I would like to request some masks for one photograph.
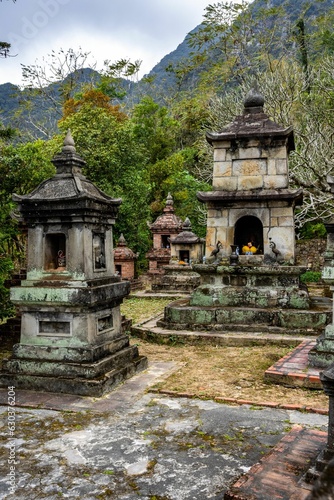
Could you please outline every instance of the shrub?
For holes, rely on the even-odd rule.
[[[300,276],[301,282],[306,283],[313,283],[321,281],[321,272],[311,271],[307,271]]]
[[[327,234],[326,228],[325,227],[323,223],[313,223],[307,222],[302,228],[300,232],[300,235],[301,239],[309,240],[310,239],[322,238],[326,238]]]

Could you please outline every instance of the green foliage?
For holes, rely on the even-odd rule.
[[[22,144],[15,146],[6,144],[3,140],[0,144],[0,202],[1,206],[0,219],[0,319],[12,316],[14,312],[14,308],[9,299],[9,291],[4,285],[5,280],[9,278],[14,267],[19,267],[21,262],[24,258],[25,245],[18,229],[17,219],[14,217],[15,205],[12,200],[12,193],[25,194],[31,191],[42,181],[54,173],[54,168],[50,161],[55,149],[55,143],[48,144],[43,141],[37,141],[33,143]]]
[[[14,312],[14,308],[13,304],[9,301],[9,289],[4,286],[5,280],[9,278],[13,268],[12,260],[7,257],[0,255],[0,320],[4,320],[2,319],[13,316]]]
[[[325,227],[323,223],[315,223],[307,222],[302,228],[300,232],[300,235],[301,239],[310,240],[308,239],[322,238],[326,238],[327,236],[327,232]]]
[[[0,139],[7,140],[13,139],[16,134],[16,130],[11,127],[5,127],[0,124]]]
[[[97,87],[100,90],[111,99],[123,100],[127,94],[126,86],[128,86],[128,79],[136,78],[140,69],[141,61],[137,60],[133,62],[129,59],[122,58],[112,63],[109,61],[105,61],[105,68],[102,73],[100,82]]]
[[[70,128],[75,141],[77,152],[86,160],[85,175],[107,194],[115,198],[122,197],[122,203],[115,227],[115,238],[118,239],[119,235],[123,232],[129,246],[136,252],[140,252],[140,259],[143,259],[148,248],[150,235],[146,222],[150,218],[149,209],[149,202],[150,188],[145,167],[147,159],[144,148],[137,139],[132,122],[116,116],[106,109],[93,106],[85,102],[77,112],[69,116],[59,124],[63,132]]]
[[[307,271],[301,275],[300,278],[301,282],[304,283],[316,283],[320,281],[321,281],[321,272],[311,271]]]
[[[134,125],[134,133],[136,138],[142,145],[145,149],[148,163],[153,164],[160,160],[164,159],[176,150],[178,146],[177,140],[180,126],[178,121],[172,117],[168,109],[156,103],[152,98],[147,96],[142,99],[133,109],[131,117]]]
[[[21,144],[16,146],[12,145],[6,145],[4,142],[0,143],[0,176],[1,180],[0,189],[0,201],[1,205],[0,220],[0,254],[4,254],[11,257],[14,263],[19,259],[24,248],[17,229],[17,223],[13,215],[13,211],[15,206],[12,200],[12,194],[26,194],[33,190],[40,182],[49,177],[54,173],[54,167],[50,161],[52,154],[55,150],[55,146],[54,142],[46,143],[40,140],[33,143]]]

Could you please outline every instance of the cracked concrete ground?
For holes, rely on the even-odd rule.
[[[0,451],[2,476],[0,480],[0,499],[49,499],[68,498],[136,500],[184,500],[223,499],[225,491],[240,475],[244,473],[276,444],[295,424],[327,430],[328,417],[316,414],[309,414],[286,410],[244,406],[230,406],[210,401],[170,397],[149,393],[141,393],[124,403],[121,409],[102,412],[86,410],[74,412],[16,407],[15,451],[16,455],[15,475],[16,489],[14,496],[10,494],[8,483],[8,464],[9,446],[6,423],[7,406],[0,407],[2,441]],[[126,391],[126,384],[120,388],[120,395]],[[115,398],[120,397],[115,390]]]

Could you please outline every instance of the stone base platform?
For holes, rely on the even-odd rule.
[[[183,293],[191,293],[196,288],[200,285],[200,275],[194,271],[191,266],[185,265],[169,265],[164,267],[164,274],[158,278],[155,279],[152,284],[152,291],[154,292],[167,293],[171,292],[172,293],[178,292]]]
[[[148,361],[146,357],[140,356],[136,346],[123,347],[119,352],[110,354],[92,362],[51,361],[46,359],[19,359],[14,357],[3,361],[3,367],[0,373],[0,387],[16,386],[23,390],[30,390],[81,395],[99,397],[112,390],[122,382],[137,373],[147,368]]]
[[[159,321],[158,326],[172,330],[181,330],[204,331],[213,330],[225,333],[232,331],[238,331],[243,334],[253,330],[267,333],[299,335],[318,336],[324,331],[326,326],[332,319],[331,304],[326,304],[322,307],[316,307],[312,309],[299,309],[275,307],[251,307],[245,304],[241,306],[219,305],[221,304],[203,306],[191,304],[194,294],[191,299],[181,299],[170,303],[165,309],[164,318]]]
[[[224,500],[260,500],[269,499],[292,500],[306,500],[312,489],[313,485],[305,482],[304,477],[310,467],[314,464],[317,457],[323,447],[325,446],[327,438],[327,433],[314,429],[306,429],[299,426],[295,426],[290,433],[283,438],[261,461],[253,466],[248,473],[240,478],[224,495]]]
[[[302,387],[310,389],[322,389],[322,385],[319,376],[319,372],[323,370],[322,368],[311,367],[309,364],[308,355],[310,350],[314,348],[316,344],[316,340],[305,340],[292,351],[278,361],[265,372],[265,380],[290,387]]]

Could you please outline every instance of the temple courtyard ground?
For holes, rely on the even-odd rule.
[[[251,405],[227,405],[214,401],[164,395],[150,392],[151,385],[167,376],[176,368],[172,363],[151,363],[149,369],[127,381],[115,391],[99,399],[16,390],[15,433],[15,495],[9,492],[9,459],[13,457],[13,438],[8,438],[6,390],[0,390],[2,425],[0,498],[36,499],[41,498],[53,499],[69,498],[134,500],[140,498],[147,500],[185,500],[222,499],[233,484],[255,464],[264,470],[267,484],[261,484],[258,496],[249,498],[269,499],[284,498],[305,499],[309,490],[300,480],[325,441],[327,417],[320,414]],[[289,460],[275,459],[275,445],[279,446],[280,456],[284,446]],[[285,437],[288,441],[283,445],[281,440]],[[259,490],[259,485],[255,483],[254,488]]]
[[[94,398],[15,390],[15,406],[9,404],[8,390],[0,389],[1,474],[0,483],[0,498],[35,499],[39,498],[132,499],[158,500],[239,499],[306,499],[310,489],[302,477],[326,442],[328,398],[319,390],[285,387],[263,381],[264,371],[290,353],[296,346],[226,347],[211,345],[187,345],[170,340],[169,345],[158,345],[133,337],[132,342],[139,344],[140,353],[149,356],[149,369],[127,381],[113,392],[101,398]],[[134,322],[146,316],[161,312],[163,300],[144,307],[131,299],[124,304],[132,311]],[[10,491],[9,474],[14,452],[15,456],[14,472],[15,494]],[[10,437],[8,423],[8,414],[15,416],[14,434]],[[9,345],[5,342],[4,356]]]

